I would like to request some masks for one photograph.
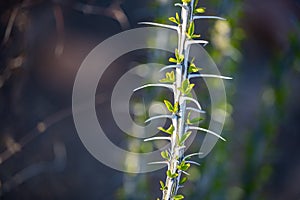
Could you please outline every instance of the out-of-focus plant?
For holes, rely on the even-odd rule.
[[[225,139],[210,130],[196,126],[202,119],[202,117],[196,118],[191,118],[191,112],[196,112],[201,114],[205,113],[197,100],[192,97],[191,92],[195,85],[189,81],[193,78],[209,77],[225,79],[231,79],[227,77],[210,74],[203,74],[198,72],[202,69],[196,66],[193,59],[189,61],[189,54],[191,45],[197,44],[201,44],[205,46],[208,42],[204,40],[200,40],[200,35],[195,33],[195,20],[202,19],[215,19],[224,20],[223,18],[212,16],[204,16],[200,14],[205,13],[205,8],[198,7],[198,0],[182,0],[182,2],[174,5],[181,7],[181,13],[176,13],[174,17],[168,19],[176,25],[169,25],[150,22],[143,22],[140,24],[152,25],[171,29],[177,31],[178,35],[178,46],[175,50],[175,56],[168,59],[171,64],[162,68],[161,71],[170,70],[170,72],[166,72],[165,78],[161,79],[160,83],[148,84],[138,88],[134,91],[149,87],[164,87],[170,89],[173,93],[174,98],[172,103],[166,99],[164,101],[166,107],[170,114],[150,117],[146,122],[158,119],[165,118],[170,119],[172,122],[168,128],[158,127],[159,130],[166,134],[166,136],[152,137],[144,141],[163,140],[168,140],[170,143],[170,149],[160,152],[164,161],[153,162],[149,164],[166,164],[168,168],[166,172],[166,181],[160,181],[163,200],[171,200],[169,199],[179,200],[185,197],[177,192],[187,180],[187,171],[192,164],[199,165],[198,163],[190,160],[192,156],[198,155],[201,153],[193,153],[188,155],[184,155],[186,147],[184,142],[192,135],[192,130],[201,131],[211,134],[225,141]],[[197,107],[187,107],[187,101],[193,102]]]

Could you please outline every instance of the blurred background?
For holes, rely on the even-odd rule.
[[[53,0],[13,0],[7,1],[1,0],[0,5],[0,39],[1,45],[0,62],[0,199],[139,199],[155,199],[160,196],[158,181],[165,178],[164,170],[146,174],[127,174],[116,171],[105,166],[91,156],[80,141],[73,122],[71,107],[72,87],[78,69],[83,60],[92,49],[102,41],[120,32],[138,27],[137,23],[141,21],[150,21],[164,22],[177,11],[172,0]],[[200,161],[203,165],[190,169],[190,180],[182,191],[187,199],[227,200],[251,199],[300,200],[300,41],[300,0],[211,0],[198,2],[206,8],[206,14],[224,17],[228,21],[203,21],[195,23],[197,31],[210,42],[206,49],[217,64],[222,74],[233,77],[233,81],[226,81],[227,101],[226,109],[227,119],[223,133],[228,142],[218,142],[208,157]],[[101,80],[102,87],[98,88],[96,101],[97,112],[109,117],[99,120],[111,134],[110,139],[124,148],[148,151],[155,147],[133,141],[124,134],[111,119],[110,98],[114,83],[126,72],[135,65],[155,61],[165,62],[167,58],[160,58],[154,51],[143,51],[127,55],[114,62]],[[153,90],[144,103],[148,105],[158,95]],[[192,149],[199,149],[200,143],[194,142]],[[133,111],[133,118],[138,121],[144,113],[135,116]],[[209,103],[208,94],[201,96]],[[150,76],[149,69],[144,77]],[[138,105],[134,109],[140,110]]]

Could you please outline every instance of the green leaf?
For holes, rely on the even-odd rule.
[[[182,86],[179,88],[178,88],[184,95],[188,95],[190,93],[194,86],[194,84],[190,84],[189,80],[187,79],[182,82]]]
[[[198,34],[194,34],[195,30],[195,25],[193,21],[192,21],[189,26],[188,31],[186,34],[189,39],[195,39],[200,37],[200,35]]]
[[[179,109],[179,103],[177,101],[174,106],[173,113],[177,113]]]
[[[193,62],[192,60],[191,63],[188,69],[188,72],[191,73],[195,73],[201,70],[203,69],[201,68],[196,67],[196,66]]]
[[[184,55],[179,55],[179,58],[177,62],[180,63],[182,63],[184,59]]]
[[[170,170],[167,170],[166,175],[171,178],[172,174]]]
[[[190,168],[190,164],[189,163],[185,163],[183,160],[178,167],[177,165],[177,169],[182,171],[186,171]]]
[[[162,182],[164,181],[160,181],[160,183],[161,187],[165,187],[164,183]]]
[[[180,181],[179,184],[182,185],[188,180],[187,177],[183,177]]]
[[[200,8],[196,8],[195,11],[196,14],[205,13],[206,9],[205,7],[198,7]]]
[[[160,82],[165,83],[173,83],[175,80],[175,76],[174,71],[171,71],[169,74],[167,71],[166,76],[166,78],[161,79]]]
[[[187,116],[187,121],[185,122],[189,125],[191,125],[199,122],[203,120],[205,118],[199,117],[191,119],[190,120],[190,116],[191,112],[189,112]]]
[[[184,93],[186,94],[186,95],[190,93],[195,85],[196,84],[189,84],[188,88],[186,89]]]
[[[181,21],[178,13],[176,11],[176,17],[175,15],[176,19],[176,20],[178,23],[179,25],[181,22]]]
[[[179,50],[177,49],[175,49],[175,56],[178,61],[179,58]]]
[[[161,154],[162,158],[166,159],[167,161],[169,158],[169,153],[166,151],[162,151]]]
[[[171,135],[172,133],[173,135],[174,127],[172,123],[168,129],[164,129],[163,127],[158,127],[158,129],[162,131]]]
[[[172,174],[170,170],[169,171],[168,169],[166,173],[169,178],[175,178],[179,175],[176,173]]]
[[[166,77],[171,81],[174,82],[175,80],[175,76],[174,71],[169,72],[171,73],[166,73]]]
[[[181,21],[178,13],[176,11],[176,13],[175,17],[169,17],[169,19],[170,21],[179,25],[180,25]]]
[[[194,34],[195,28],[194,22],[192,21],[189,26],[188,31],[188,35],[191,36]]]
[[[189,126],[191,123],[190,122],[190,118],[191,112],[188,112],[187,118],[187,122],[186,122]]]
[[[174,108],[172,104],[167,100],[164,100],[164,102],[167,108],[170,112],[173,112]]]
[[[170,59],[169,57],[169,62],[174,63],[178,64],[177,63],[177,59],[176,59],[172,57]]]
[[[184,59],[184,55],[180,54],[179,53],[178,49],[175,49],[175,56],[177,61],[177,65],[178,63],[182,63],[182,62]]]
[[[174,23],[178,24],[176,19],[174,18],[176,17],[171,17],[167,18],[170,19],[168,20]]]
[[[203,120],[203,118],[201,117],[196,117],[198,118],[194,118],[189,120],[190,124],[194,124],[199,122]]]
[[[182,195],[177,195],[172,198],[175,200],[180,200],[184,199],[184,196]]]
[[[195,73],[199,71],[199,69],[194,65],[190,65],[188,69],[188,72],[191,73]]]
[[[198,4],[199,0],[195,0],[194,3],[194,8],[196,8]]]
[[[182,0],[182,3],[190,3],[192,1],[190,0]]]
[[[161,185],[160,191],[161,189],[162,191],[166,189],[166,187],[163,182],[164,181],[160,181],[160,185]]]
[[[184,171],[188,170],[190,168],[190,164],[188,163],[185,164],[181,166],[181,170]]]
[[[190,81],[187,79],[185,79],[182,83],[182,87],[183,91],[186,91],[188,88],[190,84]]]
[[[179,145],[183,145],[183,144],[190,136],[192,132],[190,131],[189,131],[184,134],[182,136],[179,141]]]
[[[196,39],[201,37],[201,35],[199,34],[194,34],[190,37],[193,39]]]

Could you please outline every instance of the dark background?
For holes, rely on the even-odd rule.
[[[98,44],[107,38],[124,30],[138,27],[137,22],[145,20],[164,21],[175,12],[172,1],[132,0],[117,1],[88,0],[84,1],[68,0],[45,1],[41,0],[7,1],[1,0],[0,5],[0,37],[1,41],[0,68],[0,199],[154,199],[160,196],[158,181],[164,177],[163,171],[141,175],[132,175],[118,172],[103,165],[89,154],[77,136],[71,113],[71,102],[72,88],[76,73],[85,56]],[[224,134],[229,142],[217,144],[214,151],[204,160],[202,166],[192,171],[193,177],[190,183],[183,189],[186,199],[213,199],[218,200],[251,199],[300,200],[300,108],[299,104],[300,98],[300,1],[296,0],[230,0],[199,1],[207,8],[207,13],[228,18],[225,23],[216,23],[212,21],[195,24],[202,36],[212,41],[207,49],[223,74],[233,76],[233,80],[226,84],[229,112]],[[98,111],[109,114],[111,83],[130,68],[130,64],[126,65],[117,62],[111,73],[102,80],[105,87],[98,89],[99,103]],[[112,139],[120,138],[123,134],[107,118],[102,122],[113,132]],[[124,60],[130,62],[130,56]]]

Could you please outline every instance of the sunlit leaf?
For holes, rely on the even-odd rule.
[[[162,151],[161,154],[162,158],[166,159],[167,161],[169,158],[169,153],[166,151]]]
[[[177,24],[178,24],[175,18],[176,17],[169,17],[169,19],[168,17],[169,21],[173,22]]]
[[[187,177],[183,177],[180,181],[179,184],[182,185],[188,180]]]
[[[205,7],[198,7],[200,8],[196,8],[195,11],[196,14],[205,13],[206,9]]]
[[[172,198],[175,200],[180,200],[184,199],[184,196],[182,195],[177,195]]]
[[[177,63],[177,59],[171,57],[170,59],[169,57],[169,62],[173,63]]]
[[[184,134],[182,136],[179,141],[179,145],[183,145],[183,144],[190,136],[192,132],[190,131],[189,131]]]
[[[158,127],[158,129],[162,131],[171,135],[172,133],[173,135],[174,127],[172,123],[168,129],[164,129],[163,127]]]
[[[173,112],[174,108],[172,104],[172,102],[171,104],[168,100],[164,100],[164,102],[167,108],[170,112]]]

